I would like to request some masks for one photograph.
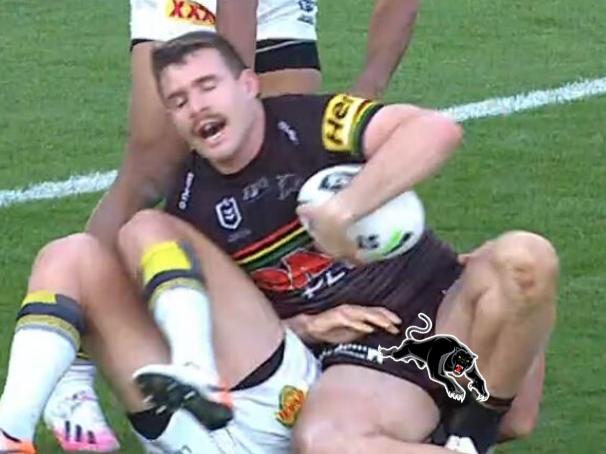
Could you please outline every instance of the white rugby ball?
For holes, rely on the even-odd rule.
[[[348,228],[347,234],[358,246],[361,260],[367,263],[388,259],[404,253],[412,249],[420,239],[425,229],[425,212],[422,202],[415,192],[410,190],[392,199]],[[306,203],[319,204],[325,202],[340,190],[347,186],[362,168],[361,164],[344,164],[323,169],[310,177],[302,186],[298,195],[298,204]],[[301,219],[303,226],[307,228],[306,219]]]

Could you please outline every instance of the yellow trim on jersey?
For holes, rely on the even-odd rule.
[[[27,294],[22,303],[22,307],[28,304],[33,303],[52,304],[56,304],[56,295],[55,293],[43,290],[35,291]]]
[[[325,109],[322,124],[322,140],[324,148],[330,151],[339,152],[358,152],[355,148],[356,144],[356,134],[358,127],[366,112],[372,107],[377,104],[373,101],[345,94],[337,94],[330,99]]]
[[[241,266],[251,262],[259,258],[272,252],[290,241],[294,238],[300,235],[305,232],[305,227],[300,227],[291,233],[280,240],[272,244],[253,255],[249,256],[244,259],[237,261],[237,264]]]
[[[153,277],[165,271],[180,270],[188,270],[192,269],[192,264],[185,252],[177,242],[169,241],[155,244],[147,249],[144,253],[140,263],[142,272],[143,284],[146,285],[151,281]]]

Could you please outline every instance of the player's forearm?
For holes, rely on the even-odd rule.
[[[123,182],[117,180],[102,198],[96,207],[87,223],[86,230],[97,238],[104,244],[109,247],[114,247],[119,230],[136,212],[154,205],[158,201],[160,196],[159,192],[155,190],[151,184],[127,187]]]
[[[393,74],[408,47],[411,38],[419,4],[419,0],[377,0],[369,27],[366,59],[364,69],[358,79],[354,90],[356,94],[366,97],[374,98],[381,97],[386,89]]]
[[[452,120],[436,112],[422,111],[419,114],[397,127],[371,157],[362,170],[349,186],[333,197],[330,202],[342,212],[346,222],[352,222],[365,216],[396,196],[414,187],[431,176],[444,164],[460,143],[462,136],[462,129]]]
[[[217,31],[231,43],[250,68],[254,68],[256,44],[257,18],[257,12],[258,0],[218,0],[217,5]]]

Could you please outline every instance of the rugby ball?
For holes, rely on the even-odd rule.
[[[388,259],[407,252],[417,244],[425,229],[425,212],[422,202],[415,192],[410,190],[392,199],[348,228],[347,234],[358,246],[360,258],[363,262],[368,263]],[[298,203],[322,204],[350,183],[363,166],[359,164],[346,164],[334,166],[320,170],[305,181],[298,194]],[[309,228],[305,219],[300,219],[303,226]]]

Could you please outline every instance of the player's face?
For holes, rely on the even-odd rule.
[[[211,49],[203,49],[190,54],[182,64],[171,65],[164,70],[161,79],[161,89],[165,103],[180,135],[197,151],[209,160],[227,166],[245,146],[251,129],[255,122],[258,88],[256,76],[247,69],[237,79],[232,73],[217,50]]]

